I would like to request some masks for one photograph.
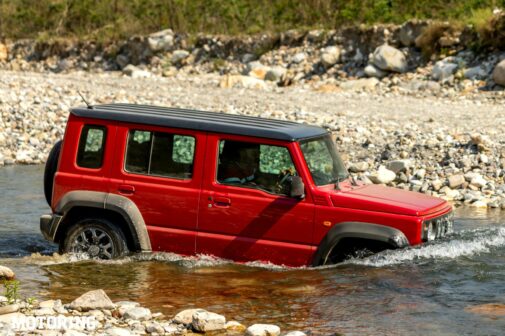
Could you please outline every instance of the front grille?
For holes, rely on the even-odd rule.
[[[425,242],[429,240],[439,239],[444,237],[453,232],[453,226],[454,220],[453,218],[454,216],[452,211],[444,215],[427,220],[423,222],[422,230],[423,230],[422,234],[422,238]],[[431,225],[431,230],[429,229]]]

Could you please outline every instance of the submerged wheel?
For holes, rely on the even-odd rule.
[[[53,190],[54,178],[58,165],[59,157],[62,144],[61,140],[54,145],[49,154],[48,158],[46,162],[44,173],[44,192],[47,203],[51,206],[52,196]]]
[[[92,259],[100,259],[107,260],[117,258],[126,255],[128,251],[126,240],[121,230],[108,220],[104,219],[92,218],[94,219],[84,219],[79,221],[70,228],[60,246],[60,252],[65,253],[70,253],[83,254],[88,256]]]

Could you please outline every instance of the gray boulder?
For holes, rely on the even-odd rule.
[[[69,304],[69,308],[75,310],[79,311],[100,310],[110,310],[115,308],[115,306],[105,292],[101,289],[97,290],[91,291],[84,294]]]
[[[464,184],[465,183],[465,179],[464,175],[460,174],[456,175],[453,175],[448,178],[449,187],[452,189],[456,188]]]
[[[444,82],[450,80],[455,72],[456,72],[458,68],[457,64],[443,60],[436,63],[432,70],[431,77],[435,80]]]
[[[367,177],[375,184],[387,184],[395,180],[396,176],[396,175],[393,171],[389,170],[383,166],[380,166],[377,172]]]
[[[205,310],[201,309],[187,309],[177,313],[173,319],[173,322],[179,324],[189,325],[193,320],[193,314],[194,314],[199,311],[205,312]]]
[[[275,325],[263,324],[255,324],[247,328],[245,335],[248,336],[276,336],[280,335],[280,329],[279,327]]]
[[[365,74],[369,77],[382,78],[386,76],[387,76],[388,72],[382,70],[372,64],[368,64],[365,68],[364,70]]]
[[[192,324],[193,329],[199,332],[207,332],[221,330],[225,329],[226,320],[224,316],[214,313],[200,310],[193,313],[191,326]]]
[[[481,65],[473,67],[469,68],[464,71],[464,77],[467,79],[472,79],[470,80],[477,79],[483,79],[487,77],[490,71]]]
[[[180,63],[189,56],[189,52],[185,50],[176,50],[172,53],[171,62],[173,64],[178,64]]]
[[[123,316],[125,319],[129,319],[134,320],[143,321],[151,319],[152,316],[150,310],[146,308],[140,307],[136,307],[130,309],[125,312]]]
[[[364,172],[368,170],[369,166],[369,165],[367,162],[363,161],[362,162],[358,162],[350,164],[349,167],[349,171],[353,172],[354,173]]]
[[[331,46],[324,48],[322,51],[321,58],[321,62],[325,68],[328,68],[332,66],[338,62],[340,58],[341,53],[339,48],[335,46]]]
[[[166,29],[149,35],[148,40],[148,46],[152,52],[167,51],[173,46],[174,42],[174,37],[172,29]]]
[[[382,70],[402,73],[407,71],[407,62],[404,54],[399,50],[391,46],[387,45],[382,45],[376,48],[372,56],[371,63],[373,64]]]
[[[505,59],[504,59],[496,65],[493,71],[492,76],[495,83],[501,85],[501,86],[505,86]]]

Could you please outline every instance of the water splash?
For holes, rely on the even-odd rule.
[[[350,259],[343,264],[352,264],[379,267],[401,264],[414,261],[418,261],[438,259],[456,259],[462,257],[469,257],[483,253],[489,253],[492,248],[505,246],[505,228],[501,227],[497,228],[491,228],[463,231],[450,237],[450,240],[446,240],[411,248],[385,251],[363,259]]]

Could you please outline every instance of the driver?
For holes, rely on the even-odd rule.
[[[225,145],[221,159],[221,168],[219,169],[220,181],[227,183],[234,183],[241,184],[252,183],[256,180],[259,163],[260,153],[258,144],[235,142],[230,141],[225,143]]]

